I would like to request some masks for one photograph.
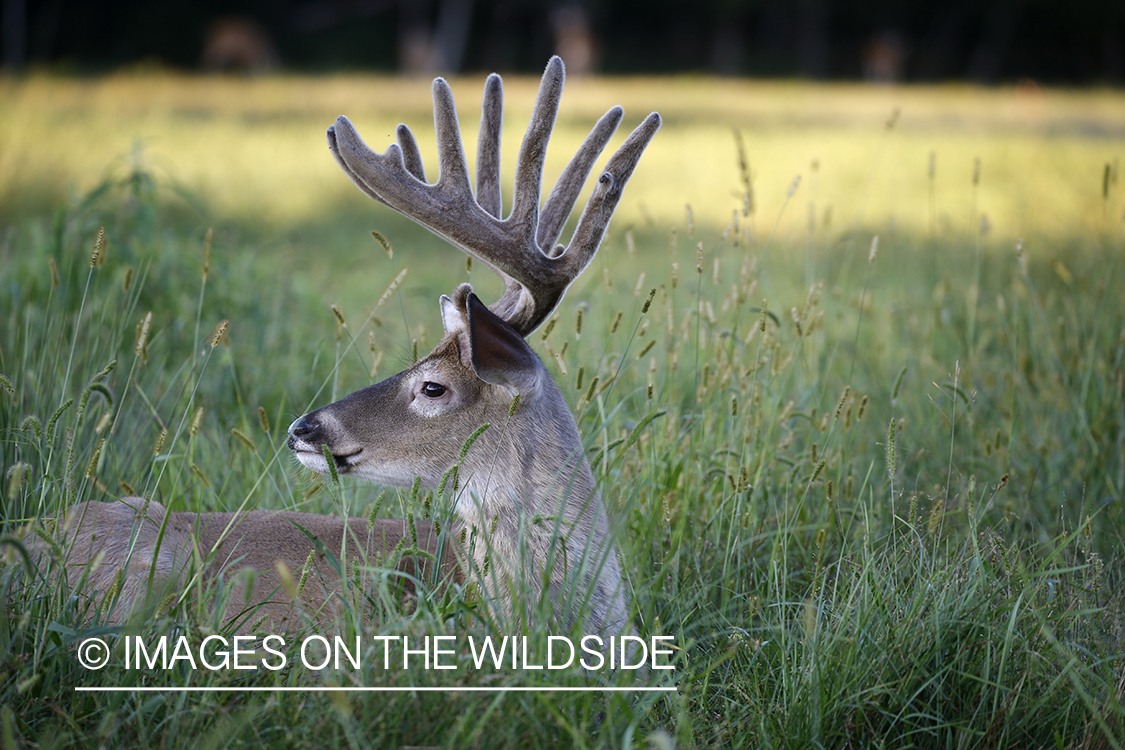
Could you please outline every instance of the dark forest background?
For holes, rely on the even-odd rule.
[[[7,70],[48,66],[74,72],[98,72],[125,65],[156,64],[185,69],[279,69],[309,71],[356,69],[427,73],[489,70],[534,72],[551,52],[563,54],[572,73],[637,73],[704,72],[731,75],[914,81],[965,80],[997,84],[1027,79],[1056,84],[1121,83],[1125,78],[1125,0],[945,0],[941,3],[880,0],[566,0],[557,3],[522,0],[194,0],[152,1],[2,0],[2,59]]]

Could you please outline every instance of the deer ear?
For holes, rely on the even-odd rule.
[[[469,290],[465,298],[465,319],[467,326],[472,366],[478,377],[491,384],[503,386],[525,397],[538,389],[541,365],[538,358],[525,341],[514,329],[491,311]]]
[[[452,299],[449,296],[442,294],[439,301],[442,320],[444,330],[447,335],[457,334],[465,331],[465,320],[464,316]]]

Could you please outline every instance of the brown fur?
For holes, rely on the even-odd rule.
[[[283,511],[253,511],[238,513],[167,512],[161,504],[130,496],[119,502],[84,502],[71,509],[62,517],[57,532],[65,554],[61,567],[72,587],[85,579],[80,592],[101,597],[120,587],[120,597],[107,621],[120,622],[131,613],[157,607],[166,596],[193,596],[197,590],[211,595],[220,578],[232,586],[219,620],[235,622],[239,632],[248,632],[253,625],[265,623],[279,627],[329,621],[339,615],[343,591],[337,566],[346,548],[348,571],[386,563],[386,551],[411,545],[405,520],[378,519],[369,527],[368,520]],[[433,561],[408,551],[394,561],[396,569],[405,573],[404,592],[414,591],[413,580],[432,581],[435,573]],[[442,582],[462,581],[455,545],[445,545],[440,560]],[[418,548],[434,555],[440,548],[431,523],[416,524]],[[305,585],[296,591],[304,573]]]

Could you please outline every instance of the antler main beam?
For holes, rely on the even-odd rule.
[[[646,146],[659,128],[662,120],[655,111],[643,120],[608,162],[588,201],[568,246],[555,245],[598,156],[616,131],[624,111],[614,106],[597,122],[559,178],[540,211],[542,176],[548,142],[555,122],[565,77],[562,59],[553,56],[543,76],[531,120],[518,157],[512,211],[506,219],[502,217],[500,181],[500,146],[503,96],[501,78],[493,73],[485,83],[477,158],[477,189],[473,193],[452,94],[447,82],[440,77],[433,82],[434,115],[440,173],[436,183],[427,183],[418,146],[408,126],[398,125],[396,142],[380,155],[368,148],[348,119],[341,116],[327,132],[329,148],[344,171],[365,194],[416,221],[494,269],[505,281],[505,292],[490,308],[524,337],[538,327],[557,306],[570,283],[587,267],[596,252],[625,186]]]

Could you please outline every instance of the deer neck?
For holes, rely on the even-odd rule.
[[[624,591],[616,552],[606,514],[572,416],[552,382],[533,410],[521,405],[498,440],[465,477],[454,509],[469,531],[468,552],[485,580],[485,586],[511,616],[510,592],[515,582],[537,601],[542,594],[546,580],[551,602],[585,602],[584,620],[591,632],[604,633],[623,628],[626,621]],[[565,626],[572,624],[575,617],[556,611]]]

